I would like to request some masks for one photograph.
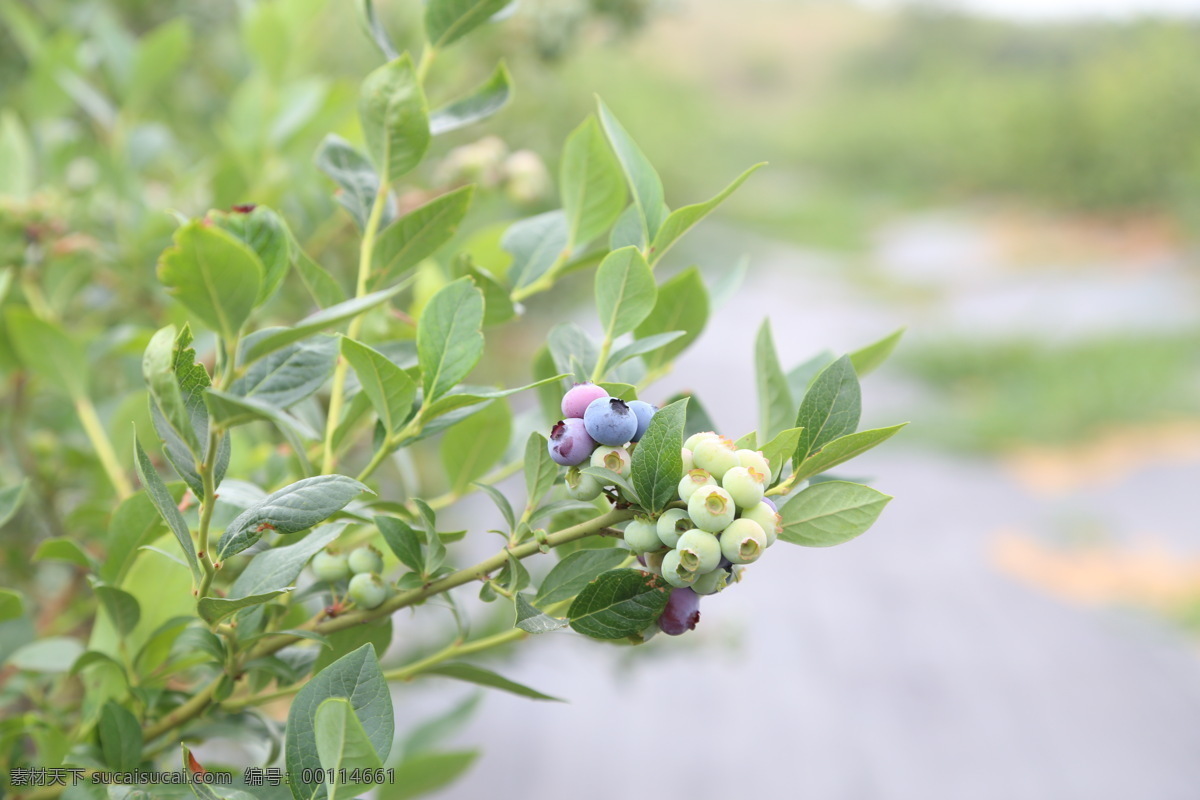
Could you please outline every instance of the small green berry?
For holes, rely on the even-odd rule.
[[[624,540],[633,552],[640,554],[658,550],[663,546],[657,532],[657,528],[655,524],[643,518],[636,518],[627,525],[624,531]]]
[[[599,480],[590,475],[583,474],[578,467],[571,467],[566,474],[567,493],[572,499],[586,501],[595,500],[601,493],[603,488]]]
[[[782,531],[782,518],[768,502],[764,501],[757,505],[742,511],[741,517],[758,523],[766,535],[767,547],[773,545]]]
[[[761,472],[754,467],[743,467],[739,466],[730,469],[722,479],[722,485],[729,493],[739,508],[751,508],[760,503],[764,495],[768,474]]]
[[[645,561],[645,570],[653,574],[658,575],[662,575],[662,564],[666,553],[671,551],[663,550],[648,552],[642,556]]]
[[[769,477],[772,471],[768,460],[766,459],[761,451],[755,451],[747,449],[741,449],[736,451],[736,455],[740,466],[748,468],[753,468],[759,472]]]
[[[699,576],[695,572],[688,570],[682,565],[679,550],[670,550],[664,555],[662,563],[662,577],[673,586],[681,588],[693,584]]]
[[[346,554],[328,548],[314,555],[311,563],[316,578],[321,581],[332,583],[348,579],[351,575],[351,571]]]
[[[662,514],[657,521],[657,534],[663,545],[673,548],[681,535],[693,526],[685,511],[680,509],[671,509]]]
[[[357,606],[367,609],[373,609],[381,605],[387,598],[389,594],[389,588],[376,573],[358,573],[350,580],[348,594]]]
[[[701,442],[706,440],[719,438],[719,435],[711,431],[707,431],[694,434],[685,441],[683,447],[694,453],[697,445]]]
[[[721,480],[726,472],[733,467],[739,466],[735,448],[731,440],[725,437],[704,440],[693,449],[693,460],[696,467],[710,472],[717,480]]]
[[[685,447],[681,449],[682,468],[684,475],[695,468],[693,454],[691,450]]]
[[[714,533],[724,530],[734,519],[736,507],[729,493],[719,486],[704,486],[694,492],[688,502],[688,514],[697,528]]]
[[[742,518],[733,521],[720,535],[721,550],[724,557],[734,564],[745,564],[750,563],[758,559],[767,546],[766,534],[758,523],[746,518]]]
[[[706,595],[718,593],[728,585],[731,574],[724,569],[715,569],[713,571],[700,575],[692,585],[693,590],[700,595]]]
[[[369,573],[381,573],[383,569],[383,558],[381,552],[376,548],[370,545],[366,545],[351,552],[348,557],[348,564],[352,572],[356,574]]]
[[[676,550],[680,555],[680,563],[682,567],[698,574],[708,573],[716,569],[722,556],[721,545],[716,535],[693,527],[682,535],[677,543]]]
[[[591,456],[591,467],[608,469],[622,477],[628,478],[631,474],[631,458],[628,452],[622,447],[615,447],[603,446],[596,449]]]
[[[684,475],[678,486],[678,496],[685,503],[689,501],[693,493],[702,487],[717,484],[716,480],[706,471],[698,469],[693,469]]]

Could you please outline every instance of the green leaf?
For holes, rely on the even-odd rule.
[[[892,498],[867,486],[841,481],[828,481],[813,485],[800,492],[781,508],[782,528],[779,540],[810,547],[825,547],[840,544],[856,537],[869,529]]]
[[[75,540],[65,537],[52,537],[41,542],[31,557],[31,561],[36,562],[47,560],[55,560],[73,564],[88,570],[93,569],[95,565],[91,557]]]
[[[532,634],[540,634],[562,629],[568,627],[568,620],[554,617],[544,613],[530,603],[524,594],[517,593],[514,601],[516,614],[513,626]],[[609,551],[579,551],[583,552],[611,552]]]
[[[446,556],[446,550],[436,527],[436,515],[432,508],[423,500],[419,498],[414,498],[413,502],[417,507],[425,528],[425,555],[422,572],[423,576],[427,577],[431,575],[444,563]]]
[[[787,381],[793,398],[799,397],[803,398],[812,382],[823,369],[836,360],[836,356],[831,351],[825,350],[793,368],[787,374]]]
[[[229,591],[229,598],[235,600],[284,589],[293,585],[303,568],[313,556],[338,538],[347,526],[343,523],[335,523],[318,528],[298,542],[287,546],[272,548],[256,554],[235,581]]]
[[[651,271],[640,251],[634,247],[628,247],[610,253],[601,263],[596,273],[595,284],[596,301],[602,327],[610,340],[631,331],[644,321],[654,308],[657,295],[657,288]]]
[[[359,378],[363,392],[367,394],[388,436],[394,435],[413,415],[417,387],[406,371],[372,348],[344,336],[341,341],[341,352],[354,369]]]
[[[571,249],[584,245],[610,229],[625,208],[626,190],[620,164],[606,142],[594,116],[590,116],[569,135],[564,146],[559,172],[559,189],[567,222],[568,242]]]
[[[676,497],[680,478],[682,474],[682,449],[684,438],[684,427],[688,402],[686,398],[664,406],[651,419],[650,424],[633,453],[632,462],[632,482],[641,500],[642,507],[649,512],[658,512]]]
[[[421,314],[417,332],[417,344],[424,394],[424,404],[428,405],[445,395],[474,368],[483,353],[484,339],[481,329],[484,315],[483,295],[468,278],[464,277],[446,285],[433,296]]]
[[[608,245],[610,250],[616,250],[628,246],[634,246],[644,251],[648,245],[642,218],[637,205],[630,205],[619,216],[610,233]],[[663,214],[664,218],[667,212]]]
[[[341,509],[360,493],[370,491],[365,485],[344,475],[323,475],[301,480],[274,492],[262,501],[247,509],[230,522],[218,543],[219,557],[222,561],[252,545],[267,529],[282,534],[298,533],[323,521]]]
[[[393,626],[391,618],[384,618],[330,633],[327,638],[329,647],[320,653],[313,665],[313,672],[318,673],[344,656],[356,650],[365,644],[369,644],[373,648],[377,658],[385,654],[392,640]]]
[[[512,0],[430,0],[426,6],[424,21],[426,36],[431,46],[437,49],[443,48],[451,44],[486,22],[509,4]]]
[[[375,199],[379,191],[379,177],[369,159],[339,136],[330,133],[322,140],[315,157],[316,166],[336,183],[339,189],[334,198],[349,212],[361,230],[365,228]],[[392,217],[390,210],[391,203],[387,202],[381,224],[386,225]]]
[[[825,444],[821,449],[795,465],[793,472],[796,481],[810,478],[847,461],[861,454],[890,438],[908,423],[879,429],[873,429],[845,435]]]
[[[474,191],[474,185],[468,185],[441,195],[398,219],[379,234],[373,249],[373,265],[376,284],[386,282],[389,276],[406,271],[432,255],[456,233],[470,206]]]
[[[512,263],[507,272],[509,283],[516,289],[525,288],[547,274],[555,265],[569,256],[569,239],[567,219],[563,210],[555,210],[521,220],[508,227],[501,238],[500,247],[512,255]]]
[[[389,184],[410,171],[420,162],[429,146],[430,134],[427,103],[410,57],[407,53],[372,72],[364,80],[360,88],[359,115],[368,152],[381,174],[385,184]]]
[[[779,433],[762,447],[761,451],[772,469],[769,483],[773,485],[778,478],[782,468],[795,451],[803,430],[799,428],[789,428]],[[747,449],[758,449],[752,446]]]
[[[659,286],[655,306],[645,320],[636,327],[635,336],[640,340],[647,340],[664,333],[683,331],[684,335],[671,343],[655,350],[644,357],[647,368],[652,371],[661,369],[670,363],[700,336],[708,320],[710,307],[708,292],[697,268],[691,267],[674,276]]]
[[[636,387],[630,384],[605,381],[597,384],[608,393],[608,396],[620,399],[626,401],[627,403],[637,399],[637,394]]]
[[[636,339],[613,352],[609,359],[609,367],[615,367],[624,362],[637,356],[647,354],[664,347],[677,340],[688,335],[686,331],[672,331],[667,333],[655,334],[642,339]]]
[[[428,406],[422,406],[421,416],[427,422],[464,408],[507,396],[536,387],[553,383],[562,379],[564,375],[557,375],[523,386],[509,389],[485,391],[480,388],[453,392],[444,396]],[[423,430],[426,434],[430,432],[431,426],[427,425]]]
[[[200,616],[211,625],[220,621],[244,608],[248,608],[268,602],[293,588],[291,586],[259,594],[235,598],[204,597],[200,599],[197,609]]]
[[[305,339],[327,328],[351,319],[383,303],[407,287],[405,283],[365,295],[321,310],[303,319],[293,327],[273,329],[269,333],[256,337],[246,337],[250,340],[241,350],[240,362],[243,366],[250,364],[266,355],[297,341]]]
[[[229,233],[199,221],[193,221],[179,228],[174,235],[174,245],[163,252],[158,265],[159,279],[176,299],[207,326],[228,341],[234,341],[255,306],[263,283],[264,269],[261,260],[250,248]]]
[[[657,576],[633,569],[615,569],[601,575],[581,591],[568,610],[571,628],[577,632],[596,639],[617,639],[638,634],[660,616],[670,596],[670,587]]]
[[[598,346],[582,328],[573,322],[557,324],[548,334],[547,341],[549,351],[556,367],[560,373],[573,374],[577,381],[589,380],[598,358]],[[572,361],[579,362],[578,374],[572,365]]]
[[[18,484],[0,489],[0,529],[16,515],[24,501],[28,484],[28,479],[24,479]]]
[[[137,44],[129,74],[129,82],[125,94],[125,104],[130,107],[141,109],[153,100],[155,95],[174,81],[179,70],[191,58],[192,40],[191,32],[186,19],[177,19],[161,25],[141,37]]]
[[[855,431],[859,423],[861,412],[861,389],[849,356],[843,356],[820,372],[803,398],[795,425],[805,428],[792,461],[798,465],[833,440]]]
[[[321,266],[316,262],[293,241],[296,270],[306,288],[319,307],[327,307],[335,305],[346,300],[345,292],[335,279]]]
[[[770,439],[780,432],[790,427],[795,407],[775,348],[769,320],[764,319],[756,338],[755,356],[756,378],[759,412],[759,434],[766,439]],[[798,421],[797,426],[803,424]]]
[[[399,561],[413,571],[419,573],[423,572],[424,566],[423,543],[423,537],[404,521],[393,517],[376,516],[373,521],[381,533],[390,550],[395,554]]]
[[[187,336],[178,336],[175,326],[169,325],[157,331],[151,339],[144,352],[142,365],[143,377],[151,396],[166,421],[196,457],[204,451],[204,446],[200,443],[192,418],[192,411],[186,403],[175,369],[179,341],[185,349],[190,342]]]
[[[669,214],[654,237],[648,253],[650,264],[655,265],[672,245],[718,206],[740,186],[748,177],[765,164],[764,162],[754,165],[745,171],[719,193],[708,201],[679,208]]]
[[[516,316],[516,308],[507,289],[492,275],[472,264],[467,268],[467,273],[484,295],[485,308],[484,325],[489,326],[500,324],[508,321]]]
[[[891,334],[878,341],[850,353],[849,357],[856,373],[860,378],[873,371],[885,361],[895,349],[906,329],[902,327]]]
[[[262,305],[274,294],[286,276],[292,261],[290,233],[277,213],[268,207],[257,205],[249,211],[209,211],[208,218],[218,227],[231,234],[246,245],[258,256],[263,269],[263,278],[255,305]]]
[[[143,741],[141,727],[133,714],[110,699],[104,705],[101,711],[98,729],[101,751],[107,766],[116,771],[131,771],[137,768],[141,760]]]
[[[127,638],[137,625],[141,617],[141,609],[135,597],[122,589],[105,585],[96,585],[94,590],[119,636]]]
[[[73,398],[87,397],[88,387],[88,363],[82,348],[64,332],[60,325],[40,319],[26,308],[10,305],[3,310],[10,341],[25,368],[56,386]]]
[[[630,480],[611,470],[604,468],[583,465],[579,468],[583,474],[592,476],[601,482],[605,486],[614,486],[623,491],[628,501],[638,504],[640,499],[638,491]],[[568,506],[577,501],[561,501]],[[539,510],[539,516],[549,513],[544,510]]]
[[[287,408],[312,395],[322,387],[333,371],[337,360],[339,340],[333,336],[318,335],[278,350],[253,363],[242,377],[231,385],[229,393],[245,398],[252,399],[280,409]],[[264,332],[257,332],[246,338],[249,345],[265,332],[268,336],[275,331],[269,330]]]
[[[139,491],[121,503],[109,520],[107,532],[106,556],[99,567],[99,577],[111,585],[120,585],[123,577],[139,547],[158,538],[163,531],[163,516],[159,513],[147,491]],[[173,495],[168,496],[174,506]]]
[[[438,665],[422,670],[421,674],[442,676],[508,692],[531,699],[564,702],[559,698],[547,695],[528,687],[509,680],[489,670],[476,666],[459,662],[451,662]]]
[[[0,114],[0,195],[21,199],[28,197],[33,191],[36,184],[35,168],[37,164],[32,144],[17,114],[10,108],[6,108]]]
[[[376,783],[370,777],[383,766],[380,758],[350,702],[342,697],[330,697],[319,704],[314,718],[315,744],[321,766],[327,778],[326,787],[328,800],[342,800],[355,797]],[[349,777],[356,775],[367,776],[367,780],[340,782],[342,776]]]
[[[14,590],[5,588],[0,588],[0,623],[6,622],[24,617],[24,600],[23,595]]]
[[[643,241],[653,242],[666,217],[663,186],[657,173],[644,154],[604,103],[597,98],[600,121],[611,146],[616,155],[628,182],[639,214]]]
[[[536,431],[530,434],[525,447],[523,468],[527,492],[527,508],[534,508],[541,499],[553,488],[558,476],[558,466],[549,455],[547,438]]]
[[[383,23],[376,12],[373,0],[362,0],[361,5],[364,16],[364,22],[368,32],[386,59],[391,60],[397,58],[399,54],[391,40]]]
[[[298,693],[289,711],[286,735],[286,768],[293,797],[297,800],[319,800],[326,796],[324,787],[318,783],[305,780],[307,770],[314,770],[322,766],[317,748],[315,726],[317,710],[324,701],[332,697],[347,698],[361,723],[367,737],[381,761],[386,760],[394,738],[394,720],[391,696],[373,648],[369,645],[364,645],[316,674]]]
[[[200,568],[190,531],[172,496],[168,491],[150,460],[135,436],[135,470],[151,501],[178,541],[192,574],[194,585],[198,586],[201,580]]]
[[[575,597],[590,583],[601,575],[620,566],[629,555],[628,550],[619,549],[583,550],[570,554],[553,567],[543,580],[534,601],[539,606],[549,606]]]
[[[27,671],[52,674],[68,672],[71,666],[84,651],[84,646],[76,639],[65,637],[51,637],[40,639],[20,647],[7,658],[6,665]]]
[[[431,793],[452,783],[470,768],[479,755],[479,751],[457,751],[453,752],[423,752],[407,758],[394,770],[394,782],[380,786],[377,790],[380,800],[406,800]]]
[[[473,485],[488,495],[493,502],[501,512],[504,517],[509,532],[514,531],[517,525],[515,513],[510,503],[503,493],[495,487],[488,484],[476,482]]]
[[[512,424],[512,415],[507,402],[491,402],[480,412],[450,428],[443,438],[440,449],[441,459],[453,492],[463,493],[471,483],[482,476],[499,461],[506,451],[511,434]]]
[[[204,399],[213,424],[225,429],[229,429],[258,420],[266,420],[274,423],[284,432],[291,431],[303,437],[313,441],[319,440],[322,435],[306,423],[283,410],[252,397],[241,397],[210,388],[205,393]]]
[[[465,97],[433,111],[430,116],[430,124],[431,134],[435,136],[455,130],[490,117],[501,109],[509,100],[511,93],[511,77],[505,65],[502,61],[489,78]]]

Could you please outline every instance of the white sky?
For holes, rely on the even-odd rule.
[[[1200,16],[1200,0],[943,0],[940,5],[947,7],[967,9],[1005,17],[1033,20],[1042,19],[1046,20],[1088,17],[1109,17],[1124,18],[1156,14],[1166,14],[1182,16]],[[881,6],[897,5],[909,0],[860,0],[864,5]]]

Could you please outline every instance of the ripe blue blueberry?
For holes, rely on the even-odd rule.
[[[353,550],[348,557],[348,564],[352,572],[356,574],[367,573],[381,573],[383,569],[383,558],[381,552],[370,544]]]
[[[626,403],[619,399],[605,396],[592,401],[585,410],[583,420],[587,435],[600,444],[612,446],[621,446],[630,441],[637,430],[638,424],[637,418]]]
[[[582,420],[575,418],[569,418],[560,421],[553,426],[550,436],[548,446],[551,457],[557,464],[568,466],[577,466],[588,460],[597,444],[588,433]]]
[[[594,400],[607,396],[607,392],[601,387],[590,382],[575,383],[572,388],[564,394],[561,404],[561,410],[565,418],[582,418],[587,407]]]
[[[661,576],[671,585],[677,587],[689,586],[696,581],[698,574],[682,565],[681,554],[678,550],[670,550],[664,555],[661,567]]]
[[[607,469],[627,479],[631,474],[631,458],[628,452],[624,448],[603,446],[598,448],[591,454],[591,466],[599,468]]]
[[[736,450],[731,439],[724,437],[717,437],[704,440],[693,448],[693,459],[696,467],[710,472],[717,480],[721,480],[728,470],[739,465]]]
[[[744,467],[738,466],[728,470],[722,480],[721,484],[729,493],[739,508],[752,508],[760,503],[764,495],[768,475],[759,471],[754,467]]]
[[[663,545],[658,536],[656,524],[643,518],[636,518],[627,525],[624,531],[624,540],[633,552],[640,554],[660,550]]]
[[[680,563],[682,567],[699,575],[711,572],[717,568],[722,556],[721,545],[716,535],[694,528],[682,534],[675,549],[680,555]]]
[[[578,467],[572,467],[567,471],[566,476],[567,493],[572,499],[586,501],[595,500],[601,493],[603,488],[600,482],[593,476],[581,473]]]
[[[691,588],[677,588],[672,591],[667,604],[658,621],[659,628],[668,635],[679,635],[695,628],[700,618],[699,605],[699,596]]]
[[[358,573],[350,581],[348,591],[349,596],[357,606],[367,609],[373,609],[379,606],[388,598],[389,588],[376,573]]]
[[[678,496],[685,503],[689,501],[693,493],[704,486],[716,485],[716,481],[710,474],[703,470],[697,469],[693,469],[685,474],[678,484]]]
[[[766,536],[762,528],[758,523],[746,518],[742,518],[733,521],[720,535],[721,550],[725,558],[735,564],[748,564],[758,559],[767,546]]]
[[[704,486],[694,492],[688,502],[688,514],[697,528],[714,533],[724,530],[734,519],[736,507],[728,492],[719,486]]]
[[[630,409],[635,415],[637,422],[637,428],[630,440],[635,442],[640,440],[645,433],[650,423],[651,419],[658,410],[657,406],[638,400],[634,400],[628,404]]]
[[[685,511],[678,509],[670,509],[661,515],[657,521],[657,533],[662,543],[669,548],[674,548],[680,536],[693,526]]]
[[[335,582],[347,579],[351,576],[351,571],[346,554],[330,549],[326,549],[316,554],[311,561],[314,574],[318,580],[328,582]]]

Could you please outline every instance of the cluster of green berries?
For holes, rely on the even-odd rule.
[[[735,577],[738,566],[754,562],[777,540],[781,521],[775,504],[764,495],[771,478],[771,466],[761,452],[736,448],[731,440],[712,432],[702,432],[688,438],[682,451],[683,471],[677,494],[686,507],[666,510],[655,520],[639,517],[630,522],[624,532],[624,540],[648,569],[676,588],[658,626],[673,636],[693,628],[699,617],[698,596],[718,593]]]
[[[580,471],[580,467],[586,465],[608,469],[627,479],[631,473],[630,445],[640,441],[658,408],[641,400],[628,402],[609,396],[603,388],[592,383],[576,383],[564,396],[561,405],[563,418],[552,427],[548,445],[551,458],[558,464],[570,467],[567,477],[568,494],[574,499],[591,500],[599,496],[604,487],[599,480]]]
[[[390,586],[380,577],[384,564],[381,552],[373,546],[367,545],[357,548],[347,554],[329,547],[314,556],[311,563],[314,574],[318,580],[329,583],[339,583],[348,580],[348,596],[359,607],[370,609],[380,606],[390,594]]]

